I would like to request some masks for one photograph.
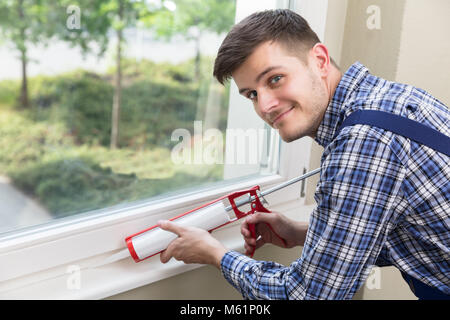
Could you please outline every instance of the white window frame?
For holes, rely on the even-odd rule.
[[[0,241],[0,298],[23,299],[59,298],[66,299],[100,299],[129,290],[200,267],[202,265],[186,265],[173,259],[167,264],[160,263],[158,255],[137,264],[131,259],[126,259],[95,269],[84,269],[91,263],[100,260],[125,247],[124,238],[147,227],[156,224],[159,219],[167,219],[229,193],[259,185],[263,190],[302,174],[308,163],[312,142],[311,138],[304,138],[288,144],[283,142],[280,145],[280,169],[278,173],[238,182],[232,185],[225,185],[212,190],[206,190],[149,204],[138,205],[95,217],[83,216],[76,217],[76,224],[71,220],[59,223],[55,221],[39,227],[37,232],[30,231]],[[307,220],[309,215],[300,216],[298,208],[304,204],[304,197],[300,197],[300,184],[296,184],[282,191],[267,197],[271,210],[278,210],[285,213],[290,212],[291,218]],[[238,221],[212,233],[230,249],[241,251],[243,247],[243,241],[239,231],[240,225]],[[80,276],[80,288],[74,288],[69,285],[74,276]],[[283,3],[293,9],[295,5],[293,1],[280,1],[277,6]],[[245,103],[243,98],[242,102],[230,103],[231,108],[240,107],[249,108],[238,104]],[[231,92],[231,101],[236,101],[237,92]],[[77,267],[81,268],[79,274],[71,274]]]

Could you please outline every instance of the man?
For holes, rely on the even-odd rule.
[[[224,276],[244,297],[252,299],[350,299],[364,282],[373,266],[395,265],[420,298],[448,298],[450,294],[450,210],[449,124],[450,113],[447,107],[424,91],[411,86],[390,82],[374,76],[360,63],[354,63],[343,75],[329,56],[326,46],[322,44],[303,18],[289,10],[275,10],[253,14],[235,26],[223,41],[215,63],[214,74],[221,84],[231,76],[237,84],[240,93],[252,101],[257,114],[279,132],[284,141],[290,142],[305,136],[311,137],[324,147],[320,177],[315,196],[317,207],[312,213],[308,224],[292,221],[279,213],[257,213],[247,218],[241,226],[247,254],[266,243],[284,246],[278,235],[284,239],[287,247],[303,246],[301,257],[287,267],[272,262],[256,261],[242,254],[228,250],[207,232],[196,228],[184,228],[163,220],[160,227],[179,235],[160,256],[165,264],[172,256],[187,263],[201,263],[212,264],[221,270]],[[431,140],[445,141],[438,151],[405,136],[418,128],[402,123],[407,117],[433,133]],[[359,110],[383,111],[380,125],[349,123],[350,115]],[[382,128],[385,122],[392,122],[389,116],[394,116],[394,125],[407,130],[404,135]],[[258,240],[251,237],[248,224],[256,224]]]

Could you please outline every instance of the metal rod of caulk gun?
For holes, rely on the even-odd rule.
[[[298,177],[296,177],[278,185],[271,188],[265,191],[262,191],[259,195],[260,197],[264,197],[266,195],[279,190],[297,182],[301,181],[307,178],[320,172],[320,167]],[[247,199],[236,201],[236,206],[238,207],[249,203],[253,201],[255,199],[252,195],[252,197],[248,197]],[[224,208],[227,212],[233,209],[231,205]]]

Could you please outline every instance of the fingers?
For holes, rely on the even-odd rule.
[[[247,255],[249,255],[262,246],[266,243],[272,243],[278,245],[278,240],[277,235],[271,226],[280,224],[281,218],[280,214],[276,212],[266,213],[268,212],[255,212],[257,213],[247,216],[241,225],[241,233],[244,238],[244,246]],[[251,231],[251,225],[255,226],[256,235],[253,235]]]
[[[172,232],[179,236],[181,235],[181,233],[184,229],[180,226],[168,220],[160,220],[162,221],[158,221],[158,224],[161,229],[167,231]],[[173,251],[174,245],[171,245],[178,239],[174,239],[169,245],[160,255],[160,261],[163,263],[167,263],[173,256]]]
[[[160,261],[163,263],[167,263],[172,257],[171,253],[168,249],[167,247],[167,249],[163,251],[160,255]]]
[[[250,228],[250,224],[254,224],[256,226],[260,223],[262,222],[270,224],[274,222],[277,218],[276,214],[272,213],[257,212],[254,214],[250,215],[246,217],[241,225],[241,233],[245,239],[251,239],[252,237],[251,229]]]
[[[261,237],[256,240],[254,238],[249,241],[244,242],[244,244],[245,254],[248,256],[252,256],[250,255],[254,253],[254,251],[258,249],[266,243],[266,241],[262,238]]]
[[[250,215],[245,218],[241,226],[241,232],[244,237],[251,237],[250,224],[256,224],[262,221],[261,218],[261,213],[257,212],[254,214]]]
[[[255,248],[256,242],[254,239],[253,241],[255,244],[249,244],[249,242],[245,241],[244,244],[245,253],[247,256],[251,256],[251,254],[257,249]]]
[[[274,212],[270,213],[264,212],[257,212],[255,213],[250,215],[246,218],[246,222],[249,224],[256,224],[262,222],[269,223],[269,224],[273,222],[278,218],[276,213]]]
[[[178,239],[176,239],[172,241],[165,250],[161,252],[160,257],[160,261],[163,263],[167,263],[174,255],[173,250],[174,246],[172,244]]]
[[[258,248],[264,243],[261,243],[261,239],[260,238],[257,242],[257,239],[260,235],[256,229],[256,235],[252,233],[251,228],[251,224],[255,228],[258,218],[255,219],[250,216],[245,219],[241,225],[241,234],[243,235],[244,239],[244,243],[245,253],[247,256],[251,256],[257,248]],[[256,213],[252,215],[252,216],[256,215]]]
[[[178,225],[173,222],[166,220],[160,220],[162,221],[158,221],[158,224],[161,229],[172,232],[178,235],[179,237],[181,234],[181,233],[184,229],[183,227]]]
[[[254,237],[251,233],[249,227],[248,229],[248,224],[245,224],[245,221],[241,226],[241,233],[243,236],[245,243],[251,246],[255,246],[256,244],[256,240]]]

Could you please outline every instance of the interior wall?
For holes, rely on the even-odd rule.
[[[405,12],[402,25],[402,31],[397,70],[396,81],[410,84],[428,91],[439,100],[450,107],[450,21],[449,17],[450,9],[450,1],[446,0],[435,0],[431,1],[419,0],[407,0],[405,6]]]
[[[382,77],[389,80],[395,80],[400,48],[401,38],[401,31],[405,0],[349,0],[344,33],[340,63],[341,69],[344,73],[354,62],[358,61],[368,67],[372,74]]]

